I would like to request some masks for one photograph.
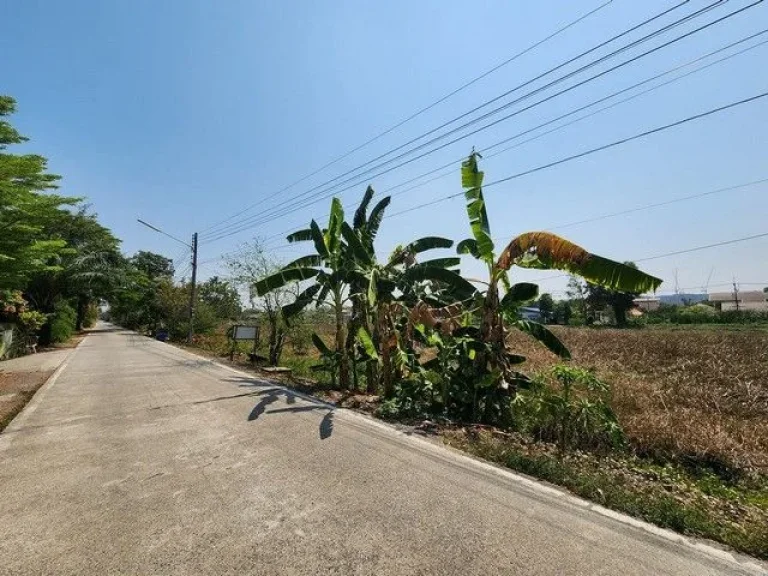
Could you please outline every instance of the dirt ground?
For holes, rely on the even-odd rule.
[[[599,376],[612,385],[614,409],[635,450],[640,453],[709,462],[714,465],[768,472],[768,332],[761,330],[733,330],[662,329],[626,330],[553,327],[554,331],[572,352],[574,364],[595,370]],[[523,370],[530,372],[545,370],[559,360],[522,333],[512,333],[509,343],[511,349],[528,357]]]
[[[40,371],[36,372],[0,372],[0,431],[2,431],[21,410],[48,378],[52,375],[53,371]]]

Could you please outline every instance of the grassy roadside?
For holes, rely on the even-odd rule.
[[[441,435],[446,444],[481,458],[566,488],[575,494],[610,508],[687,535],[710,539],[761,559],[768,559],[768,479],[756,476],[731,479],[727,481],[707,470],[691,470],[674,463],[662,464],[627,454],[598,455],[576,451],[561,457],[553,445],[533,441],[519,435],[484,429],[463,428],[443,431]]]

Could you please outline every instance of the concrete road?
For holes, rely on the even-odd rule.
[[[297,397],[283,389],[135,334],[117,329],[91,334],[0,438],[0,575],[212,574],[276,574],[595,575],[692,575],[764,573],[754,560],[738,557],[613,516],[554,489],[464,457],[427,440],[411,437],[364,417]]]

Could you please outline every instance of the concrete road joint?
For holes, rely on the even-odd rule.
[[[421,451],[437,455],[444,459],[448,456],[461,460],[462,464],[470,468],[480,469],[537,493],[561,499],[576,507],[593,511],[612,520],[704,554],[720,561],[735,565],[761,576],[768,576],[768,566],[756,559],[721,548],[706,541],[688,537],[673,531],[665,529],[625,514],[609,509],[590,501],[578,497],[563,489],[471,456],[461,451],[408,434],[391,425],[348,409],[338,407],[307,394],[289,389],[278,382],[272,381],[213,360],[212,364],[231,372],[252,379],[260,379],[309,402],[323,405],[350,418],[376,428],[395,438],[409,443]],[[197,358],[205,358],[186,349],[173,347],[181,352]]]

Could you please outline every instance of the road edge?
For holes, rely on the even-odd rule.
[[[691,551],[703,554],[713,560],[752,572],[757,576],[768,576],[768,565],[758,559],[736,551],[710,540],[688,536],[611,509],[573,494],[565,488],[515,471],[477,457],[452,447],[410,434],[389,423],[351,409],[340,407],[306,393],[291,389],[283,383],[238,369],[182,347],[167,343],[175,349],[194,357],[203,359],[218,367],[233,373],[253,379],[260,379],[278,388],[284,389],[305,400],[321,404],[335,411],[392,435],[425,451],[447,455],[460,459],[464,464],[479,468],[540,494],[561,499],[577,507],[592,511],[604,517],[681,546]]]
[[[41,401],[55,384],[61,374],[66,368],[81,346],[88,338],[90,334],[86,333],[84,337],[78,343],[65,357],[53,373],[34,394],[31,399],[0,433],[0,449],[5,449],[10,442],[11,433],[17,432],[22,428],[23,424],[36,410]],[[6,437],[8,435],[7,441],[3,442]]]

